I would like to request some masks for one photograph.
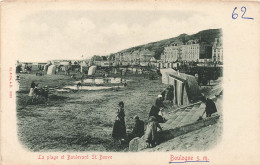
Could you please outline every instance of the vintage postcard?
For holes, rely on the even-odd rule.
[[[227,165],[260,164],[259,75],[260,13],[259,2],[190,1],[42,1],[2,1],[1,6],[1,160],[2,165],[85,164],[150,164]]]

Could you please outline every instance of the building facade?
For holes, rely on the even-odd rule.
[[[163,62],[169,63],[177,61],[177,60],[182,61],[189,61],[187,62],[196,61],[201,61],[205,59],[211,59],[212,57],[212,47],[209,45],[203,42],[199,42],[199,40],[197,39],[195,40],[189,40],[189,41],[185,43],[179,42],[181,41],[176,41],[165,47],[164,50],[163,54],[161,56],[161,60],[162,58]]]
[[[147,49],[143,49],[141,50],[135,50],[131,52],[121,52],[114,54],[112,61],[117,62],[121,63],[120,64],[124,63],[125,64],[127,63],[129,65],[139,65],[141,61],[142,62],[150,62],[150,60],[154,55],[155,54]]]
[[[179,60],[181,53],[182,55],[182,47],[183,43],[180,41],[176,41],[172,43],[164,48],[164,51],[162,55],[161,56],[161,60],[162,58],[163,62],[175,62],[178,58]]]
[[[180,60],[185,61],[197,61],[200,57],[200,50],[201,52],[199,41],[197,40],[191,40],[189,41],[183,45],[181,45],[182,49],[182,52],[180,58],[181,56]]]
[[[223,62],[223,48],[222,37],[218,38],[215,38],[215,40],[213,44],[212,51],[212,61],[221,62]]]
[[[139,62],[140,60],[140,51],[138,50],[134,50],[131,55],[133,59],[132,58],[133,62]]]
[[[139,56],[140,62],[149,62],[150,60],[154,55],[154,54],[147,49],[144,49],[140,51]]]

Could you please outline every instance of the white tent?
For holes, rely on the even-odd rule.
[[[22,64],[21,68],[23,72],[25,72],[26,66],[26,64]]]
[[[56,65],[50,65],[48,68],[47,75],[50,75],[55,74],[56,69]]]
[[[96,71],[97,66],[91,66],[88,71],[88,75],[94,75]]]
[[[44,71],[46,71],[47,72],[49,65],[50,64],[45,64],[44,67]]]
[[[169,74],[173,74],[177,72],[177,71],[174,70],[170,68],[166,69],[160,69],[160,71],[162,75],[162,83],[165,84],[169,84]]]
[[[58,64],[60,65],[65,65],[63,66],[69,65],[69,62],[65,61],[63,61]]]
[[[169,74],[169,83],[174,86],[175,92],[175,96],[173,102],[178,105],[187,105],[191,103],[193,103],[199,100],[201,96],[201,92],[198,84],[194,76],[188,75],[183,73],[179,73],[177,72],[173,74]]]
[[[153,56],[150,60],[150,62],[156,62],[156,60]]]
[[[171,63],[173,62],[169,63],[169,68],[173,68],[173,63]]]
[[[173,102],[177,105],[187,105],[196,101],[198,101],[201,96],[201,93],[197,82],[194,76],[189,75],[182,73],[180,73],[172,69],[160,69],[162,76],[162,83],[170,85],[172,85],[174,89],[174,98]]]
[[[88,65],[86,63],[82,63],[81,65],[80,63],[80,69],[81,73],[86,72],[84,71],[88,69]]]

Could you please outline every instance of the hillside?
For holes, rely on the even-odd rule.
[[[137,46],[117,52],[118,53],[121,53],[126,52],[131,53],[136,50],[148,49],[150,51],[155,54],[155,58],[158,59],[160,59],[160,57],[163,51],[165,46],[176,40],[181,40],[179,41],[185,42],[189,40],[196,39],[201,39],[202,42],[207,42],[205,43],[211,44],[214,42],[215,38],[222,36],[222,30],[220,29],[207,29],[209,30],[204,30],[192,35],[182,34],[176,37],[163,40],[149,43],[147,44]],[[117,53],[114,53],[110,55],[112,56]]]

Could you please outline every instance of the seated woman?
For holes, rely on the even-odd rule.
[[[136,137],[137,137],[141,138],[144,134],[144,122],[141,120],[140,120],[138,116],[134,116],[133,118],[135,121],[134,127],[131,133],[130,132],[128,139],[129,137],[129,141]]]

